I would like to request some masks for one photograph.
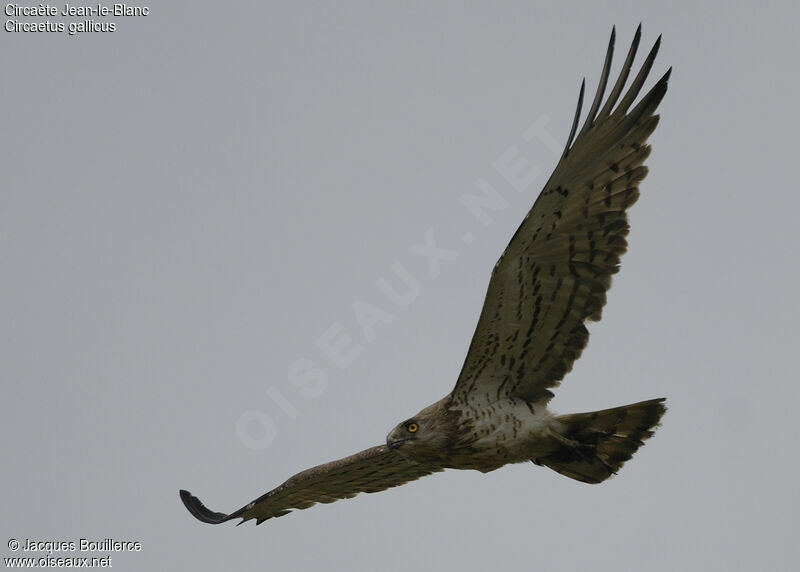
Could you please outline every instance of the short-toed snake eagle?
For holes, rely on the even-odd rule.
[[[179,493],[186,507],[200,521],[216,524],[235,519],[263,521],[314,505],[387,489],[448,468],[492,471],[506,464],[530,461],[585,483],[599,483],[614,475],[652,433],[665,410],[664,398],[588,413],[556,415],[546,409],[554,388],[570,370],[589,340],[585,322],[600,319],[607,291],[627,246],[628,223],[626,211],[639,197],[639,185],[649,171],[644,164],[652,148],[645,143],[659,122],[655,111],[666,92],[671,69],[633,106],[649,73],[659,47],[659,37],[626,93],[622,94],[640,41],[642,27],[638,28],[619,75],[603,105],[615,40],[613,30],[598,88],[582,128],[577,132],[585,82],[581,87],[577,110],[564,152],[553,173],[494,268],[477,327],[455,387],[447,396],[394,427],[383,444],[300,473],[230,515],[211,511],[186,490]]]

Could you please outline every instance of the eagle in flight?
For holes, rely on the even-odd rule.
[[[234,519],[263,521],[314,505],[384,490],[448,468],[490,472],[509,463],[532,462],[584,483],[600,483],[615,474],[652,433],[665,411],[664,397],[590,413],[555,415],[546,408],[554,388],[570,370],[588,342],[587,321],[599,321],[611,280],[626,249],[629,226],[626,211],[639,197],[639,186],[649,170],[644,164],[652,148],[645,143],[660,121],[655,112],[667,90],[671,67],[633,107],[659,50],[660,36],[627,91],[623,93],[641,37],[640,24],[609,97],[603,104],[612,58],[616,32],[612,32],[598,88],[582,127],[577,131],[586,80],[581,87],[572,128],[558,165],[493,269],[482,311],[459,378],[449,394],[393,428],[382,445],[300,472],[276,488],[230,514],[211,511],[185,489],[179,494],[189,512],[204,523],[218,524]]]

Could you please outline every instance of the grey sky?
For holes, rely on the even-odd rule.
[[[0,440],[4,469],[0,556],[32,555],[7,549],[7,539],[66,540],[115,538],[142,542],[141,553],[112,555],[115,569],[427,570],[539,569],[582,570],[791,570],[797,561],[797,366],[798,198],[796,176],[798,9],[775,3],[757,8],[729,3],[459,3],[238,3],[234,12],[208,1],[151,4],[149,17],[115,19],[114,33],[2,33],[3,187],[0,193]],[[616,71],[640,20],[643,24],[642,52],[664,33],[651,82],[674,66],[639,203],[632,209],[630,247],[588,348],[552,401],[556,411],[577,413],[666,395],[669,409],[657,434],[615,478],[599,486],[584,485],[528,463],[487,474],[450,471],[393,490],[317,507],[256,526],[206,526],[192,519],[176,494],[186,487],[217,510],[235,510],[301,469],[380,443],[395,424],[452,389],[475,325],[492,266],[558,159],[542,138],[522,136],[538,120],[561,143],[568,132],[581,78],[594,90],[612,25],[618,25]],[[460,202],[482,178],[508,202],[485,226]],[[518,193],[494,165],[512,146],[543,174]],[[318,343],[336,325],[362,349],[343,370]],[[415,277],[420,294],[408,304],[392,303],[375,281],[398,285],[395,262]],[[458,254],[432,274],[425,258],[409,251],[432,231],[437,244]],[[298,360],[310,360],[325,374],[325,384],[298,387],[287,373]],[[353,308],[365,302],[387,313],[371,334],[360,329]]]

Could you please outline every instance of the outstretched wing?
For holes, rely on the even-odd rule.
[[[652,149],[645,142],[659,123],[655,110],[665,94],[671,68],[634,108],[630,109],[645,82],[659,48],[660,36],[627,92],[616,105],[625,85],[642,34],[639,26],[621,72],[604,106],[600,109],[609,74],[615,37],[613,30],[596,95],[584,124],[574,141],[584,93],[582,84],[574,122],[563,154],[550,179],[495,266],[479,321],[460,375],[452,394],[454,406],[490,402],[515,395],[531,402],[547,401],[553,396],[549,389],[559,384],[588,342],[587,320],[599,320],[613,273],[617,273],[621,255],[626,251],[629,226],[626,211],[639,198],[638,186],[648,172],[643,164]]]
[[[409,461],[384,445],[367,449],[351,456],[311,468],[295,475],[281,485],[238,510],[230,514],[211,511],[196,497],[184,490],[180,490],[180,496],[187,509],[200,521],[212,524],[218,524],[237,518],[242,518],[241,523],[254,518],[258,524],[270,518],[282,516],[294,509],[305,509],[317,503],[330,503],[340,499],[351,498],[362,492],[370,493],[401,485],[429,474],[443,470],[439,467]]]

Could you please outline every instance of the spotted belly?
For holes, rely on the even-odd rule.
[[[527,461],[550,452],[556,443],[551,434],[558,429],[554,416],[545,406],[537,406],[518,399],[507,399],[482,407],[462,411],[459,423],[461,430],[459,438],[454,445],[449,466],[458,469],[473,469],[488,472],[507,464]]]

